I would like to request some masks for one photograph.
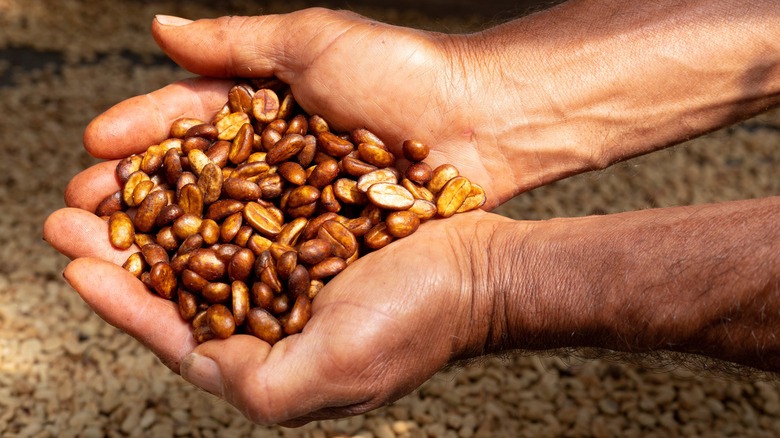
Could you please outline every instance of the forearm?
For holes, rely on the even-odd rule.
[[[507,269],[496,270],[495,293],[503,300],[501,312],[494,314],[496,329],[487,349],[545,349],[567,347],[595,347],[627,352],[667,350],[704,355],[767,370],[780,371],[780,280],[780,197],[708,205],[649,210],[611,215],[547,221],[534,225],[528,233],[526,223],[509,223],[498,227],[492,242],[506,248],[495,260]]]
[[[467,59],[476,59],[478,74],[488,91],[482,95],[492,96],[484,120],[474,117],[474,136],[485,145],[497,145],[513,165],[518,192],[576,173],[607,167],[615,162],[675,144],[767,110],[780,102],[780,3],[772,0],[755,1],[715,0],[634,2],[605,0],[573,1],[477,34],[455,39]]]

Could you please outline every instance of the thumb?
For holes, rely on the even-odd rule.
[[[355,22],[363,19],[357,15],[318,8],[312,8],[287,14],[246,17],[233,16],[193,21],[177,17],[161,15],[156,16],[152,25],[153,36],[163,51],[180,66],[196,74],[215,77],[269,77],[274,75],[289,83],[293,80],[295,72],[300,72],[307,66],[332,42]]]

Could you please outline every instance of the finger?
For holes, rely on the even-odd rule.
[[[120,186],[117,180],[115,171],[118,161],[113,160],[99,163],[88,168],[73,177],[66,188],[64,197],[66,205],[70,207],[79,208],[90,212],[94,212],[99,204],[103,199],[119,190]]]
[[[159,46],[176,62],[185,69],[204,76],[227,77],[269,77],[274,75],[288,83],[292,83],[291,75],[309,65],[313,59],[339,35],[350,28],[352,24],[366,20],[356,14],[317,8],[311,8],[287,14],[249,17],[225,17],[192,21],[166,16],[156,16],[152,26],[152,32]]]
[[[174,371],[179,372],[181,361],[196,345],[189,326],[180,316],[177,307],[173,302],[154,295],[140,281],[120,267],[103,260],[92,258],[79,258],[69,264],[63,274],[68,282],[80,295],[85,302],[102,318],[110,324],[133,336],[156,354],[164,364]]]
[[[120,158],[146,150],[151,145],[159,143],[168,137],[171,123],[180,117],[192,117],[207,121],[226,103],[228,90],[233,85],[233,81],[202,78],[196,78],[177,82],[150,93],[128,99],[114,106],[93,120],[86,128],[83,139],[85,147],[90,154],[98,158],[113,159]]]
[[[43,236],[45,240],[57,250],[71,259],[83,257],[89,257],[98,258],[119,265],[123,264],[132,253],[139,250],[134,246],[126,250],[119,250],[113,247],[108,238],[108,223],[89,212],[75,208],[65,208],[53,212],[46,220],[44,224]]]

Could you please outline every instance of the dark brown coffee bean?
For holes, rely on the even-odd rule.
[[[287,283],[290,294],[295,297],[299,295],[308,295],[310,283],[310,276],[308,271],[303,265],[297,265],[289,274]]]
[[[252,272],[256,257],[252,251],[246,248],[242,248],[235,253],[227,267],[228,277],[231,281],[241,281],[243,282],[247,280]]]
[[[226,263],[219,258],[215,250],[206,248],[202,248],[192,252],[188,264],[188,268],[209,281],[215,281],[221,278],[225,275],[227,268]]]
[[[134,224],[136,229],[142,232],[150,232],[155,226],[156,220],[162,210],[168,203],[167,195],[161,189],[153,192],[149,193],[139,206],[134,219]]]
[[[334,276],[342,271],[347,265],[344,259],[337,257],[329,257],[310,268],[309,272],[312,279],[321,279]]]
[[[395,162],[395,156],[390,152],[376,145],[369,143],[362,143],[358,145],[359,158],[363,161],[378,167],[381,168],[392,166]]]
[[[418,184],[424,184],[431,180],[432,176],[432,170],[430,166],[426,163],[422,162],[417,162],[419,163],[414,163],[407,168],[405,175],[408,179]]]
[[[251,302],[254,306],[259,307],[266,309],[270,309],[272,304],[274,293],[272,289],[269,286],[262,282],[253,282],[251,289]]]
[[[320,189],[333,182],[339,174],[339,169],[338,162],[330,158],[323,161],[316,165],[308,177],[307,182],[311,185],[319,189]]]
[[[287,134],[269,150],[266,157],[266,162],[270,165],[275,165],[291,158],[299,153],[305,145],[304,137],[298,134]]]
[[[402,149],[404,157],[408,160],[412,162],[421,162],[427,158],[430,150],[428,146],[420,141],[414,140],[407,140],[403,142]]]
[[[344,157],[353,151],[355,147],[352,143],[339,137],[331,132],[326,131],[319,134],[317,138],[319,146],[324,152],[333,157]]]
[[[145,262],[149,266],[153,266],[161,262],[170,262],[169,256],[163,247],[155,243],[150,243],[152,244],[147,244],[141,247],[141,251],[144,257]]]
[[[357,239],[345,226],[334,220],[330,220],[323,223],[318,232],[318,238],[331,243],[331,251],[334,256],[346,259],[353,255],[357,248]]]
[[[218,132],[217,127],[212,124],[208,123],[201,123],[203,124],[194,125],[189,128],[184,134],[183,138],[198,137],[203,138],[207,140],[212,141],[216,140],[218,136]]]
[[[150,273],[150,280],[154,290],[162,297],[167,299],[171,299],[178,286],[178,281],[176,275],[168,262],[160,262],[152,266]]]
[[[186,321],[191,321],[195,316],[197,312],[197,300],[195,296],[191,293],[185,289],[179,288],[177,292],[177,300],[179,312],[182,318]]]
[[[207,219],[211,219],[216,221],[220,221],[234,213],[241,212],[244,207],[244,203],[235,199],[226,199],[222,200],[219,200],[210,205],[207,210],[205,217]]]

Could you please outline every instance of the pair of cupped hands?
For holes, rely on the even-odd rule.
[[[90,155],[106,160],[74,176],[65,193],[66,208],[53,212],[44,225],[44,237],[53,247],[73,260],[63,273],[67,281],[103,319],[138,339],[184,379],[228,401],[255,423],[297,426],[313,420],[353,415],[380,407],[408,394],[449,363],[485,353],[494,313],[487,255],[493,229],[509,220],[480,210],[426,223],[414,234],[362,258],[328,283],[313,303],[312,318],[303,331],[272,346],[246,334],[196,345],[188,324],[179,317],[175,303],[152,295],[141,282],[119,267],[136,248],[120,252],[108,242],[107,223],[93,214],[100,200],[120,188],[114,172],[117,161],[166,138],[171,122],[180,117],[209,118],[221,108],[235,77],[277,77],[290,84],[297,101],[308,113],[321,115],[339,130],[367,127],[397,151],[404,139],[418,139],[430,145],[429,164],[453,163],[465,175],[485,188],[488,200],[483,209],[491,209],[522,191],[513,181],[513,167],[489,130],[476,132],[475,126],[491,128],[490,71],[481,69],[477,58],[450,36],[385,25],[347,12],[312,9],[279,16],[235,17],[193,21],[164,16],[156,17],[151,30],[160,47],[178,64],[198,76],[119,103],[95,119],[86,129],[83,142]]]

